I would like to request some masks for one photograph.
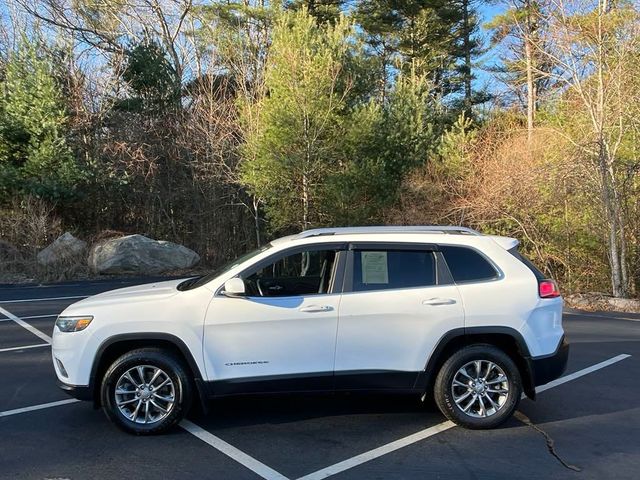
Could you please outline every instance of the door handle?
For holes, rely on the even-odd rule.
[[[432,306],[445,305],[451,305],[456,303],[456,299],[446,298],[433,298],[425,300],[421,303],[424,305]]]
[[[320,306],[316,305],[311,305],[309,306],[300,308],[299,311],[302,312],[306,312],[310,313],[315,312],[325,312],[332,311],[333,307],[328,305],[324,305]]]

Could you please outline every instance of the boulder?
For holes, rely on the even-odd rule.
[[[10,243],[6,242],[7,241],[0,240],[0,261],[5,262],[11,262],[16,261],[21,259],[22,257],[20,253],[16,247]]]
[[[141,235],[136,234],[116,238],[112,238],[96,245],[91,251],[89,257],[89,267],[96,272],[106,274],[122,274],[126,273],[145,274],[158,274],[170,271],[191,268],[199,262],[200,258],[198,254],[184,246],[170,242],[154,240]]]
[[[58,238],[52,243],[37,254],[37,260],[39,264],[46,266],[58,263],[81,255],[85,250],[87,246],[87,243],[73,236],[70,232],[66,232]]]
[[[589,311],[612,311],[632,313],[640,313],[640,299],[618,298],[608,295],[600,293],[576,293],[565,297],[566,306],[572,308]]]
[[[640,301],[637,299],[613,298],[613,297],[608,300],[609,305],[616,311],[638,313],[636,312],[640,312]]]

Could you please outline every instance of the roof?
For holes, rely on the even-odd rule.
[[[325,228],[306,230],[296,235],[292,235],[292,239],[299,239],[317,236],[332,235],[359,234],[402,233],[431,233],[450,234],[473,235],[482,235],[481,233],[470,228],[459,226],[437,226],[371,226],[349,227]]]
[[[309,240],[316,239],[320,242],[320,237],[338,236],[342,235],[351,236],[363,234],[378,235],[390,234],[429,235],[446,235],[472,237],[480,240],[480,238],[492,240],[497,243],[503,248],[507,250],[518,245],[518,240],[512,238],[493,235],[485,235],[477,231],[467,227],[457,226],[448,226],[429,225],[425,226],[376,226],[342,227],[310,229],[297,234],[282,237],[271,242],[274,246],[292,241],[308,239]],[[457,241],[454,243],[461,243]]]

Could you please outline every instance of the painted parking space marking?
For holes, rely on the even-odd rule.
[[[0,304],[7,304],[22,303],[35,302],[53,300],[79,299],[89,298],[89,295],[82,295],[80,296],[75,296],[53,297],[48,297],[28,299],[1,300],[0,299]]]
[[[454,422],[446,421],[436,425],[355,456],[343,461],[301,477],[297,480],[317,480],[324,479],[355,467],[430,437],[434,436],[455,426]],[[245,453],[233,447],[234,451],[230,454],[218,445],[230,445],[195,424],[188,422],[190,428],[197,427],[198,435],[184,426],[183,427],[199,438],[253,471],[267,480],[278,479],[285,479],[287,478]],[[622,354],[560,378],[545,385],[536,388],[537,393],[553,388],[599,370],[630,357],[628,354]],[[269,470],[262,472],[254,469],[256,465],[264,466]],[[199,436],[202,435],[211,440],[216,439],[210,442]],[[275,473],[278,476],[269,476]],[[237,452],[243,454],[238,456]]]
[[[536,388],[536,392],[539,393],[576,379],[611,365],[630,357],[632,356],[628,354],[620,354],[620,355],[583,369],[568,375],[562,377]]]
[[[67,399],[63,400],[21,408],[0,412],[0,418],[41,410],[56,407],[74,403],[80,402],[80,400],[74,399]]]
[[[23,346],[13,347],[6,348],[0,349],[0,353],[4,352],[17,351],[21,350],[37,348],[44,347],[49,347],[50,345],[49,343],[45,343],[43,344],[39,344]]]
[[[588,317],[604,319],[611,320],[622,320],[640,322],[640,318],[625,317],[608,315],[591,313],[581,313],[567,312],[563,312],[563,315],[569,315],[583,317]]]
[[[288,478],[252,457],[195,424],[187,420],[183,420],[179,425],[185,430],[204,442],[210,445],[216,449],[252,471],[267,480],[288,480]]]
[[[297,480],[317,480],[327,478],[375,459],[397,450],[438,434],[455,426],[452,422],[446,421],[384,445],[355,456],[351,458],[301,477]],[[180,426],[196,437],[255,473],[266,480],[288,480],[287,477],[195,424],[187,420],[183,420]],[[627,354],[621,354],[604,361],[560,378],[535,389],[539,393],[577,379],[631,357]],[[15,415],[56,407],[79,402],[75,399],[68,399],[54,402],[0,412],[0,418]]]
[[[450,421],[446,421],[395,441],[386,444],[346,460],[304,476],[297,480],[316,480],[323,479],[352,468],[412,444],[430,437],[454,427],[454,423]]]
[[[35,315],[29,316],[25,316],[19,317],[23,320],[39,319],[44,318],[56,317],[60,314],[57,313],[53,314]],[[11,321],[13,320],[9,318],[2,318],[4,319],[0,319],[0,322]]]
[[[52,340],[51,337],[45,334],[36,328],[32,326],[15,315],[11,313],[4,308],[0,307],[0,313],[32,333],[40,338],[50,344]]]

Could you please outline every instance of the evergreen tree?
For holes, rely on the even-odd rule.
[[[445,0],[420,0],[413,2],[401,2],[394,0],[365,0],[358,3],[355,12],[355,17],[365,33],[367,43],[372,53],[378,57],[380,62],[380,88],[384,93],[393,80],[395,74],[401,72],[407,75],[413,75],[427,78],[433,86],[435,94],[445,96],[457,90],[452,78],[459,53],[455,34],[456,26],[461,22],[462,13],[456,5]]]
[[[55,200],[74,195],[74,185],[82,174],[66,141],[67,114],[65,110],[60,87],[54,75],[53,61],[39,53],[34,44],[24,41],[15,52],[10,54],[6,66],[4,79],[0,85],[2,95],[0,102],[0,199],[5,199],[14,192],[19,191]]]
[[[136,112],[153,112],[160,113],[168,108],[179,105],[181,96],[180,87],[175,85],[175,73],[171,64],[167,58],[166,53],[160,44],[152,39],[148,39],[142,42],[133,45],[127,50],[125,63],[122,78],[127,83],[131,96],[117,104],[115,108]]]
[[[468,120],[473,117],[472,106],[486,102],[491,98],[487,92],[475,90],[473,84],[475,77],[473,71],[476,59],[485,53],[479,34],[480,26],[480,21],[477,9],[477,0],[454,0],[450,2],[450,7],[459,10],[459,22],[454,28],[455,45],[453,54],[456,59],[455,69],[452,73],[451,90],[461,95],[461,100],[455,103],[460,105],[455,110],[462,110]]]
[[[349,83],[342,65],[350,47],[351,26],[343,17],[334,25],[317,25],[314,18],[309,15],[305,7],[295,12],[284,13],[276,23],[266,71],[265,88],[268,93],[255,104],[245,107],[245,122],[258,118],[257,124],[248,128],[241,175],[244,183],[253,193],[264,201],[267,214],[275,231],[291,228],[304,228],[321,223],[324,215],[322,194],[327,178],[340,169],[340,145],[343,134],[341,117],[345,112]],[[258,109],[258,114],[248,114],[249,108]]]
[[[285,0],[285,7],[290,9],[297,10],[305,7],[308,14],[315,18],[318,24],[328,23],[335,23],[339,19],[343,6],[346,2],[346,0]]]
[[[517,99],[524,107],[527,117],[527,129],[529,141],[532,136],[541,94],[549,88],[549,73],[554,67],[543,53],[545,49],[543,42],[546,15],[544,11],[544,2],[536,0],[504,0],[504,4],[509,8],[503,13],[495,16],[486,26],[492,32],[492,43],[495,48],[501,43],[503,47],[500,56],[500,65],[494,69],[500,79],[509,86]]]

